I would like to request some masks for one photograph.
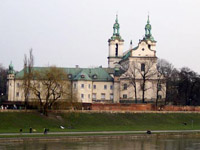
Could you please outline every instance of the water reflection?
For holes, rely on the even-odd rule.
[[[156,138],[153,138],[149,139],[131,139],[127,140],[123,139],[117,140],[97,140],[77,142],[63,142],[65,141],[59,142],[33,142],[13,143],[0,143],[0,150],[199,150],[200,148],[200,138],[161,138],[163,139]]]

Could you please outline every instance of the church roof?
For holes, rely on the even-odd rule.
[[[122,57],[122,60],[126,60],[127,58],[131,56],[131,54],[132,50],[136,50],[138,47],[137,45],[136,47],[130,50]]]
[[[70,75],[70,80],[79,81],[77,80],[90,81],[113,81],[113,79],[110,75],[110,74],[112,71],[112,69],[110,68],[62,68],[60,69],[64,69],[68,75],[69,77]],[[24,74],[24,69],[22,70],[16,74],[15,78],[18,79],[22,79],[22,78]],[[43,70],[49,68],[47,67],[33,67],[33,70],[38,71]]]

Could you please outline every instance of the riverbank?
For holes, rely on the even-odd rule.
[[[48,128],[52,132],[79,132],[90,131],[88,132],[97,131],[136,131],[159,130],[200,130],[200,114],[195,112],[193,113],[148,113],[96,113],[95,112],[89,113],[76,112],[56,113],[50,113],[48,117],[42,115],[42,114],[35,112],[0,112],[0,133],[19,133],[20,129],[22,129],[22,133],[28,133],[30,128],[32,128],[32,131],[38,133],[43,133],[44,128]]]
[[[64,141],[68,142],[77,141],[87,141],[100,140],[105,139],[103,140],[110,139],[124,139],[122,140],[129,139],[142,139],[161,138],[190,138],[190,137],[194,138],[199,138],[200,136],[200,130],[198,131],[175,131],[177,132],[171,131],[164,131],[166,132],[158,131],[152,131],[152,134],[148,134],[144,133],[141,131],[141,133],[120,133],[97,133],[83,134],[85,133],[79,134],[81,133],[75,134],[56,134],[38,135],[39,134],[31,135],[21,135],[15,136],[17,135],[9,136],[1,136],[0,134],[0,143],[9,142],[33,142],[31,141],[46,142],[52,141],[57,142]]]

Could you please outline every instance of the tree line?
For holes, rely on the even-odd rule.
[[[7,69],[0,64],[0,102],[5,101],[7,98],[6,93],[7,93],[6,89],[7,91],[7,86],[6,88],[7,84],[7,79],[8,69]]]
[[[157,68],[160,73],[165,77],[166,81],[166,95],[165,104],[182,105],[191,105],[195,106],[200,105],[200,76],[198,73],[187,67],[183,67],[180,69],[175,68],[172,64],[167,61],[163,59],[159,59],[158,61]]]

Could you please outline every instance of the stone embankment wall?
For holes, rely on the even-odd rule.
[[[200,106],[165,106],[161,108],[161,110],[168,111],[200,111]]]
[[[151,104],[92,104],[91,106],[91,110],[104,110],[119,111],[150,111],[155,110],[155,107]]]
[[[151,104],[92,104],[91,106],[91,110],[94,110],[101,111],[99,110],[103,111],[101,110],[110,111],[108,110],[113,111],[200,111],[200,106],[167,106],[157,107],[156,109],[155,105]]]
[[[193,112],[200,113],[200,106],[174,106],[170,105],[170,106],[155,107],[155,105],[151,104],[105,104],[97,103],[95,104],[86,105],[84,106],[83,104],[82,110],[50,110],[53,112],[64,112],[62,113],[69,112],[83,112],[88,113],[92,112],[99,113],[97,112],[103,113],[101,112],[122,113],[130,112],[135,113],[160,113],[177,113],[191,113]],[[8,109],[4,110],[0,109],[0,112],[37,112],[37,110],[26,110],[12,109]]]

